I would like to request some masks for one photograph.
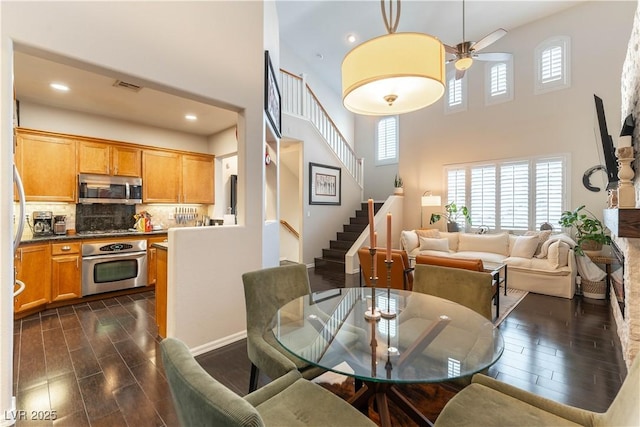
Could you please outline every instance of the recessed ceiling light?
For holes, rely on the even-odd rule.
[[[352,34],[349,34],[347,37],[347,41],[350,43],[354,43],[356,40],[356,36]]]
[[[197,120],[197,116],[192,114],[186,114],[185,117],[185,119],[191,121],[195,121]]]
[[[63,91],[64,92],[69,91],[69,87],[67,85],[60,83],[51,83],[50,86],[52,88],[59,91]]]

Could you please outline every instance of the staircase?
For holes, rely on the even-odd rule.
[[[355,216],[350,218],[349,224],[343,224],[343,232],[337,232],[336,240],[331,240],[329,248],[322,250],[322,257],[315,257],[315,271],[345,272],[345,256],[347,252],[365,229],[368,225],[368,206],[366,202],[363,202],[360,209],[355,212]],[[374,203],[374,213],[380,209],[383,203]]]

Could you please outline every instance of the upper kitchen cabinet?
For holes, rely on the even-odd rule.
[[[160,150],[143,150],[143,203],[181,203],[214,204],[214,156],[210,155],[190,153],[183,153]]]
[[[175,152],[155,150],[144,150],[142,156],[143,188],[143,203],[180,203],[181,173],[181,155]]]
[[[187,155],[182,155],[182,199],[183,203],[214,204],[214,158],[211,156]]]
[[[76,140],[63,135],[56,135],[25,129],[16,129],[16,148],[15,161],[22,178],[25,192],[26,201],[76,202]]]
[[[78,172],[81,173],[110,175],[116,176],[141,177],[141,156],[142,150],[138,148],[113,144],[91,141],[80,140],[78,143]]]

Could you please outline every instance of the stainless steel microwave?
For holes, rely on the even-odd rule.
[[[106,203],[133,204],[142,203],[142,179],[134,177],[121,177],[91,174],[78,174],[78,198],[79,203]]]

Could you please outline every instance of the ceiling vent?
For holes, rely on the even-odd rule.
[[[142,87],[132,83],[127,82],[120,80],[116,80],[113,85],[113,86],[118,87],[129,90],[129,91],[138,92],[142,89]]]

